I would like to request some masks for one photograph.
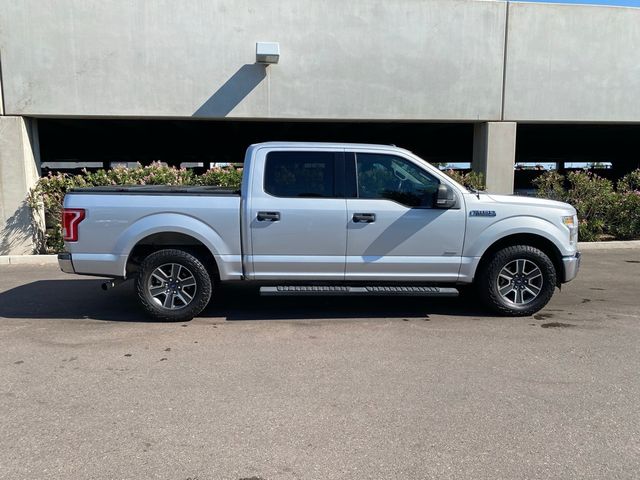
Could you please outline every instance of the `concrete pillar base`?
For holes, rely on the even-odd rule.
[[[40,215],[34,215],[27,202],[27,197],[31,188],[35,185],[40,175],[39,169],[29,133],[29,120],[20,117],[6,116],[0,116],[0,255],[17,255],[38,253],[43,249],[44,226]]]
[[[474,171],[481,173],[485,176],[487,191],[491,193],[504,194],[512,194],[514,187],[514,172],[517,124],[513,122],[488,122],[474,125],[473,161],[472,166]]]

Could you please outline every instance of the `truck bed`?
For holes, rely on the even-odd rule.
[[[117,194],[140,195],[195,195],[218,196],[240,196],[240,190],[225,187],[207,186],[190,186],[178,185],[174,186],[168,185],[119,185],[115,186],[101,186],[77,188],[72,189],[69,193],[78,194]]]
[[[237,190],[205,186],[168,186],[143,185],[139,186],[110,186],[72,189],[65,197],[65,208],[85,209],[86,217],[78,226],[78,242],[67,242],[66,250],[73,255],[73,263],[76,273],[121,277],[125,275],[125,268],[129,254],[136,245],[147,237],[157,235],[188,235],[209,248],[221,265],[229,268],[220,272],[222,279],[227,275],[241,276],[240,206],[241,198]],[[152,238],[151,244],[160,240]]]

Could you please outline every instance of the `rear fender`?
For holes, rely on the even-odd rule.
[[[208,248],[216,260],[221,279],[228,279],[233,277],[236,269],[228,263],[233,263],[229,257],[232,250],[219,233],[205,223],[193,217],[181,214],[171,213],[163,213],[147,216],[137,221],[122,232],[118,238],[114,249],[124,261],[120,269],[125,277],[127,260],[133,249],[140,241],[149,236],[160,233],[179,233],[192,237],[200,242]]]

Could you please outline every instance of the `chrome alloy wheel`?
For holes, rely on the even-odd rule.
[[[517,259],[510,262],[503,267],[498,275],[497,282],[498,291],[501,297],[506,301],[516,305],[524,305],[529,303],[536,299],[542,290],[544,280],[541,269],[535,263],[530,260],[524,259]]]
[[[165,309],[172,310],[183,308],[190,304],[195,296],[197,288],[197,282],[192,272],[184,266],[176,263],[167,263],[156,268],[151,274],[147,283],[147,289],[149,294],[155,303]]]

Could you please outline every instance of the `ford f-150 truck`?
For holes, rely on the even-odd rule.
[[[246,152],[242,184],[239,192],[212,187],[141,186],[78,188],[65,195],[62,226],[67,252],[59,255],[59,265],[64,272],[109,277],[111,285],[133,277],[140,302],[147,312],[159,320],[188,320],[199,314],[216,294],[219,283],[236,281],[253,282],[265,295],[397,295],[454,296],[472,289],[489,308],[499,313],[516,316],[530,315],[545,306],[558,286],[575,278],[581,259],[577,249],[578,221],[575,209],[569,204],[536,198],[496,195],[468,190],[431,165],[406,150],[392,146],[353,144],[272,142],[250,146]]]

